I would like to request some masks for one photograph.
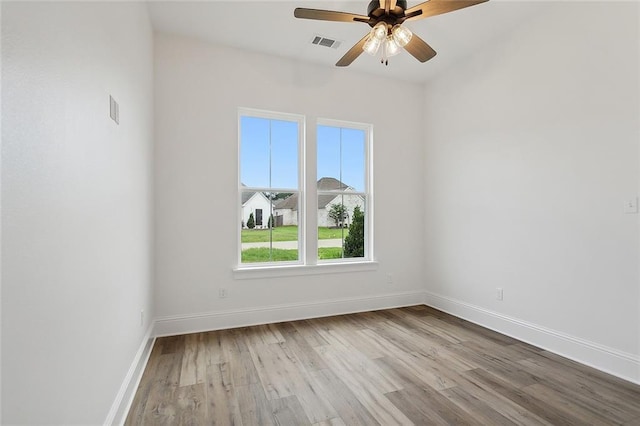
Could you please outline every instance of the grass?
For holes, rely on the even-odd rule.
[[[273,241],[298,241],[298,226],[283,226],[274,228],[271,230],[267,229],[242,229],[242,243],[265,242],[270,242],[269,235],[272,230],[272,242]],[[319,239],[333,239],[342,238],[343,232],[345,238],[348,234],[348,228],[342,229],[336,228],[318,227],[318,235]]]
[[[349,228],[336,228],[318,227],[318,233],[319,239],[338,239],[347,236],[349,232]]]
[[[284,226],[282,227],[278,227],[271,229],[242,229],[242,243],[265,242],[270,242],[269,235],[272,230],[272,241],[298,241],[298,226]]]
[[[270,249],[266,247],[262,248],[251,248],[242,251],[241,258],[242,263],[255,263],[260,262],[283,261],[293,261],[298,260],[298,250],[294,249],[272,249],[270,254]]]
[[[270,249],[265,247],[266,248],[251,248],[242,251],[242,263],[274,262],[281,261],[293,261],[298,260],[298,250],[294,249],[272,249],[270,254]],[[328,248],[318,248],[319,259],[336,259],[342,257],[342,247],[330,247]]]
[[[318,251],[319,259],[338,259],[342,258],[342,247],[327,247],[325,248],[318,248]]]

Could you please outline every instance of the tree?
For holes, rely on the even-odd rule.
[[[255,221],[253,213],[250,213],[249,219],[247,221],[247,227],[250,229],[254,229],[255,227]]]
[[[328,216],[335,221],[337,227],[340,226],[346,217],[347,212],[346,211],[346,207],[341,203],[337,204],[332,204],[330,209],[328,213]]]
[[[270,229],[274,227],[274,218],[272,213],[269,217],[268,222],[268,228]]]
[[[364,257],[364,214],[357,205],[354,209],[352,222],[349,228],[349,233],[344,241],[344,258]]]
[[[272,200],[277,200],[284,199],[292,195],[292,193],[279,193],[267,192],[263,192],[263,194],[267,199]]]

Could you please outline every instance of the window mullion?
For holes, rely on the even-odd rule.
[[[317,217],[318,205],[317,184],[316,180],[317,170],[317,139],[314,125],[314,130],[306,133],[305,153],[306,157],[304,167],[304,175],[306,179],[305,185],[306,199],[306,212],[310,212],[306,216],[304,244],[305,244],[305,264],[310,265],[317,265],[318,241],[318,224]]]

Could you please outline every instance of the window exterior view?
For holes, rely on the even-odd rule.
[[[307,203],[311,210],[304,214],[306,194],[300,183],[306,172],[305,162],[301,157],[304,135],[301,130],[304,124],[299,116],[246,110],[241,110],[239,127],[240,180],[239,184],[241,225],[239,241],[240,264],[291,263],[303,264],[321,262],[331,262],[369,258],[369,184],[370,126],[323,120],[313,129],[316,133],[316,193],[312,195],[316,203]],[[303,235],[317,242],[317,253],[306,257],[300,254],[304,246]],[[309,232],[301,232],[312,214],[317,227]]]
[[[300,262],[300,231],[297,218],[292,226],[276,226],[275,207],[277,202],[292,196],[299,198],[302,175],[300,170],[303,120],[301,116],[248,111],[241,112],[239,125],[240,185],[241,221],[240,248],[240,263]],[[298,215],[300,202],[296,201],[296,205],[293,209]]]

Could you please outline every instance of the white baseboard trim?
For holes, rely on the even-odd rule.
[[[156,319],[156,337],[232,328],[313,318],[414,305],[424,304],[424,291],[414,291],[362,297],[332,299],[314,302],[288,304],[242,309],[229,310],[186,315],[167,316]]]
[[[634,383],[640,384],[640,356],[628,353],[525,321],[505,315],[471,304],[430,292],[425,292],[425,304],[490,329],[536,346]]]
[[[137,389],[150,356],[155,340],[154,334],[155,322],[152,322],[150,325],[136,354],[104,422],[104,426],[119,425],[123,425],[134,398]]]

